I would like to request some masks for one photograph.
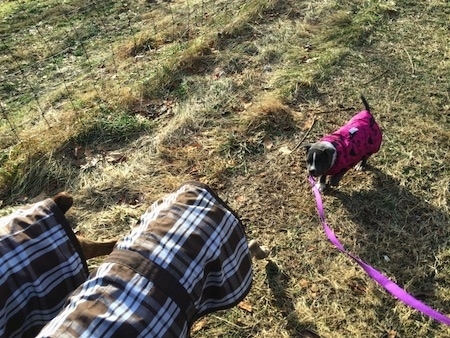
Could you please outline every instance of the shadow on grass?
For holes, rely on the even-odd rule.
[[[152,130],[152,122],[142,122],[131,115],[122,113],[115,115],[111,118],[98,119],[77,136],[69,140],[59,147],[47,153],[37,153],[24,160],[11,170],[9,182],[5,188],[0,190],[0,198],[5,206],[17,202],[21,203],[28,198],[32,198],[41,194],[52,195],[67,188],[68,182],[74,182],[82,171],[95,170],[97,163],[106,162],[116,164],[126,160],[126,154],[120,152],[142,136],[150,134]],[[51,128],[47,132],[52,133]]]
[[[274,297],[274,306],[280,310],[287,323],[286,328],[291,337],[306,338],[320,338],[320,336],[306,328],[314,327],[314,324],[309,322],[301,322],[297,315],[293,301],[286,291],[289,278],[286,274],[281,271],[275,263],[269,261],[266,266],[266,273],[269,285]]]
[[[358,226],[355,235],[360,243],[360,250],[355,254],[394,281],[412,295],[431,307],[443,313],[450,313],[450,298],[440,299],[436,294],[437,288],[450,289],[450,280],[448,280],[450,254],[448,252],[450,244],[449,214],[433,206],[424,199],[411,193],[407,188],[400,185],[399,181],[375,168],[371,167],[368,169],[374,174],[373,189],[356,192],[350,195],[340,190],[334,190],[329,194],[338,198],[349,212],[349,216]],[[386,318],[386,306],[379,312],[380,321]],[[412,319],[422,320],[418,312]],[[432,326],[436,327],[440,324],[436,321]],[[398,317],[393,311],[389,315]],[[396,300],[392,297],[392,306]],[[398,318],[399,326],[403,322]]]

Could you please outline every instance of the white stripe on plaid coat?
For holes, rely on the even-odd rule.
[[[184,184],[177,191],[154,203],[142,216],[139,222],[129,235],[119,241],[114,251],[83,285],[72,294],[66,307],[41,333],[41,337],[187,337],[191,326],[196,319],[210,312],[231,307],[241,301],[250,290],[252,279],[251,259],[243,226],[235,214],[207,186],[193,182]]]
[[[87,278],[88,272],[87,267],[77,240],[65,217],[51,198],[24,208],[0,219],[0,337],[35,337],[43,326],[60,312],[69,293],[76,289]]]

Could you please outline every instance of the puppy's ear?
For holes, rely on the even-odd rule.
[[[303,143],[302,148],[304,148],[306,153],[308,152],[312,145],[313,144],[307,143],[309,144],[304,144]]]
[[[60,192],[52,198],[56,204],[63,214],[65,214],[70,208],[73,204],[73,198],[69,193],[65,192]]]
[[[325,149],[327,156],[328,154],[329,158],[333,158],[334,155],[336,151],[334,148],[327,148]]]

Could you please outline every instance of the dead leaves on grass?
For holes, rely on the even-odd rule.
[[[251,303],[249,301],[243,300],[238,305],[239,308],[243,310],[244,310],[249,313],[253,313],[253,307]]]
[[[195,333],[207,328],[209,321],[208,317],[203,317],[195,322],[191,329],[191,333]],[[247,300],[243,300],[236,306],[239,308],[251,314],[253,313],[253,308],[252,304],[248,301]],[[237,320],[237,324],[232,323],[217,316],[214,316],[215,318],[220,319],[230,324],[239,326],[242,322],[242,321],[239,317]]]
[[[367,284],[362,280],[358,278],[354,278],[348,281],[348,285],[355,295],[362,295],[366,293],[367,293]]]
[[[191,333],[195,333],[200,331],[206,327],[208,322],[206,318],[203,318],[195,322],[191,329]]]
[[[309,296],[313,298],[317,298],[321,291],[321,287],[320,283],[308,281],[307,279],[300,279],[298,282],[298,286],[302,289],[306,290]],[[356,295],[363,295],[367,293],[368,289],[367,284],[363,280],[359,279],[350,279],[347,283],[352,292]]]
[[[390,330],[387,334],[387,338],[396,338],[397,336],[397,331],[393,330]]]
[[[86,170],[98,167],[102,163],[107,163],[113,165],[123,162],[127,160],[127,156],[124,152],[116,151],[107,151],[100,149],[84,149],[75,145],[72,156],[75,161],[76,165],[82,170]]]

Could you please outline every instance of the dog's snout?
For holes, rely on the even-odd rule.
[[[313,177],[316,173],[316,167],[314,161],[313,162],[307,161],[307,170],[309,174],[309,175],[313,175]]]

